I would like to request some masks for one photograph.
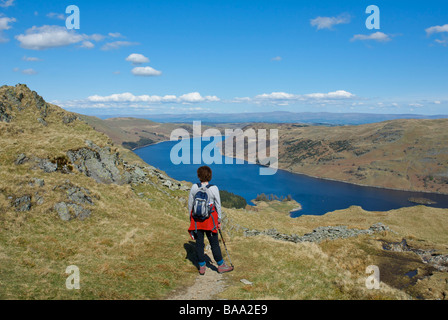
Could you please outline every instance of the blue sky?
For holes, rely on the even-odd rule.
[[[286,1],[282,0],[172,1],[102,1],[62,0],[44,1],[0,0],[0,85],[24,83],[50,101],[68,110],[88,114],[140,115],[144,114],[212,112],[264,112],[277,110],[299,112],[346,112],[448,114],[448,1]],[[66,8],[74,4],[80,9],[80,30],[66,29]],[[369,30],[365,23],[369,16],[365,9],[370,5],[376,5],[380,11],[380,29]]]

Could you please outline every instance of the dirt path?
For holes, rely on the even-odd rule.
[[[198,275],[193,285],[189,287],[181,289],[175,290],[173,292],[170,296],[168,296],[167,300],[214,300],[218,294],[222,292],[226,287],[225,275],[217,273],[217,267],[216,263],[212,262],[207,262],[207,269],[204,275]],[[206,252],[209,250],[205,250],[207,255],[211,256],[211,252]]]

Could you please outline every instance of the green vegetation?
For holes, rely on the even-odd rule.
[[[227,191],[225,190],[220,190],[221,203],[223,207],[229,208],[233,208],[238,209],[245,208],[247,204],[247,202],[243,197]]]
[[[127,141],[123,142],[122,145],[124,147],[131,150],[144,146],[146,146],[155,143],[155,141],[151,139],[147,138],[140,138],[137,142]]]

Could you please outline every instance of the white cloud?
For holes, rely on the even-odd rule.
[[[338,90],[334,92],[324,93],[318,93],[308,94],[304,96],[307,97],[315,99],[349,99],[354,97],[355,96],[351,93],[343,90]]]
[[[137,67],[133,68],[131,72],[135,75],[138,76],[147,76],[145,77],[152,76],[159,76],[163,73],[160,71],[156,70],[151,67],[147,66],[148,67]]]
[[[21,70],[18,68],[14,68],[13,71],[16,72],[21,72],[23,74],[29,75],[33,75],[37,74],[37,70],[36,72],[35,70],[30,68],[28,69]]]
[[[195,92],[186,94],[180,96],[179,99],[182,102],[192,103],[203,102],[216,102],[220,100],[217,96],[208,96],[202,97],[199,92]]]
[[[434,41],[439,44],[446,46],[448,45],[448,39],[443,40],[439,39],[435,39]]]
[[[363,41],[370,40],[381,42],[386,42],[391,41],[391,40],[390,36],[382,32],[377,32],[367,35],[360,34],[354,35],[351,41],[355,41],[359,40]]]
[[[435,104],[441,104],[441,101],[437,100],[437,101],[432,102]]]
[[[125,38],[122,34],[117,32],[118,33],[109,33],[108,35],[113,38]]]
[[[275,61],[281,61],[282,59],[282,57],[278,56],[275,57],[270,60]]]
[[[346,14],[335,17],[320,17],[320,16],[314,19],[311,19],[310,22],[311,26],[313,26],[317,28],[317,30],[325,29],[329,29],[331,30],[334,25],[342,24],[346,24],[350,23],[350,16]]]
[[[82,48],[91,49],[95,47],[95,45],[90,41],[84,41],[80,47]]]
[[[105,44],[101,49],[105,51],[118,49],[122,47],[129,46],[137,45],[140,43],[125,41],[113,41],[115,42],[110,42]]]
[[[8,42],[10,40],[4,36],[3,33],[4,30],[7,30],[11,28],[10,24],[17,21],[16,20],[15,18],[4,17],[0,15],[0,43]]]
[[[255,99],[276,100],[281,100],[294,99],[299,96],[283,92],[273,92],[269,94],[263,94],[255,96]]]
[[[42,50],[67,46],[75,44],[80,44],[79,47],[91,49],[95,45],[89,40],[100,41],[106,38],[102,35],[98,34],[87,35],[78,33],[74,30],[68,30],[66,27],[54,25],[45,25],[40,27],[34,26],[26,31],[25,34],[17,35],[15,38],[19,41],[22,48],[33,50]]]
[[[66,18],[67,17],[63,14],[61,13],[57,13],[51,12],[46,15],[49,18],[61,20],[65,20]]]
[[[15,37],[19,41],[22,48],[34,50],[41,50],[66,46],[77,43],[82,42],[87,36],[79,34],[74,31],[61,26],[55,26],[45,25],[41,27],[34,26],[26,31],[25,34],[21,34]]]
[[[334,101],[347,99],[351,99],[355,97],[355,95],[347,91],[343,90],[337,90],[337,91],[325,93],[315,93],[300,95],[283,92],[273,92],[269,94],[265,93],[263,94],[257,95],[253,98],[246,97],[233,99],[232,102],[241,103],[269,103],[279,105],[287,105],[287,103],[302,102],[313,103],[317,103]]]
[[[9,24],[13,22],[16,22],[16,19],[14,18],[4,17],[0,17],[0,31],[7,30],[11,28],[11,26]]]
[[[14,5],[15,0],[1,0],[0,3],[0,7],[5,7],[3,8],[9,7]]]
[[[27,69],[20,71],[24,74],[31,75],[37,74],[37,70],[36,72],[35,70],[30,68],[31,69]]]
[[[164,103],[186,103],[215,102],[220,101],[219,97],[213,96],[203,96],[199,93],[195,92],[184,94],[178,97],[175,95],[167,95],[163,96],[153,95],[144,95],[136,96],[131,93],[127,92],[128,93],[114,94],[107,96],[101,96],[97,95],[91,96],[87,98],[88,101],[97,103],[114,102],[118,102],[125,103],[123,102],[134,103],[153,103],[157,104]]]
[[[433,26],[426,29],[425,30],[428,36],[433,34],[435,33],[439,33],[448,32],[448,24],[446,24],[442,26]]]
[[[42,61],[42,59],[35,57],[30,57],[24,56],[22,59],[22,60],[27,61],[33,62]]]
[[[150,61],[148,58],[141,54],[133,53],[134,54],[130,54],[125,60],[131,62],[132,62],[132,64],[136,65],[140,64],[147,63]]]

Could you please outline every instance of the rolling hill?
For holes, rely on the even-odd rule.
[[[444,193],[448,193],[448,148],[446,144],[448,133],[445,129],[448,125],[448,119],[427,120],[407,119],[352,126],[315,126],[292,124],[253,124],[244,128],[265,129],[278,129],[279,135],[279,168],[294,172],[322,178],[331,179],[364,185],[406,190]]]
[[[166,299],[192,286],[199,278],[195,264],[194,243],[188,236],[189,217],[186,207],[190,183],[177,181],[144,162],[130,151],[115,143],[103,133],[95,130],[78,116],[49,103],[25,85],[0,87],[0,299],[90,299]],[[357,206],[320,216],[303,216],[292,220],[288,212],[299,205],[294,201],[258,201],[253,210],[224,208],[223,228],[227,237],[226,242],[237,269],[219,279],[221,289],[207,298],[214,299],[446,299],[448,295],[448,228],[448,210],[418,206],[385,212],[367,212]],[[381,284],[379,289],[371,290],[366,287],[366,268],[376,264],[381,270]],[[70,290],[66,288],[67,267],[76,265],[80,272],[80,290]],[[206,273],[216,272],[209,268]]]

